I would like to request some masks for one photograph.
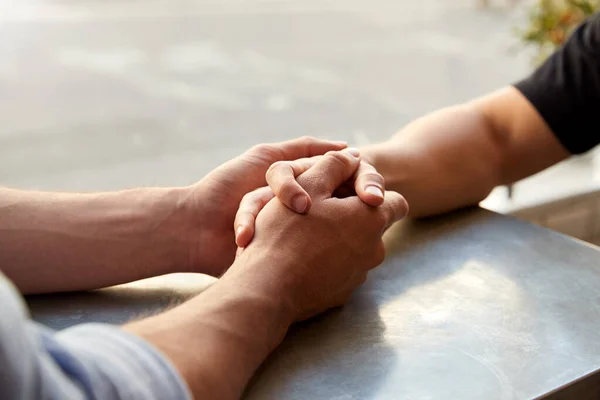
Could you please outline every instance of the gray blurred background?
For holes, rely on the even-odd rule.
[[[64,1],[0,0],[0,185],[27,188],[70,190],[114,189],[142,185],[180,185],[194,182],[220,163],[236,155],[256,143],[288,139],[303,135],[346,140],[355,145],[384,140],[412,119],[434,109],[472,98],[524,76],[532,67],[527,53],[513,51],[520,47],[513,31],[520,11],[503,0],[484,8],[475,0],[301,0],[198,0],[194,1],[74,0]]]

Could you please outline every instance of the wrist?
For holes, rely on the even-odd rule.
[[[140,227],[133,231],[134,236],[133,240],[144,244],[145,254],[131,254],[155,270],[153,275],[157,275],[178,272],[186,272],[190,270],[190,250],[194,236],[194,228],[191,224],[188,213],[185,209],[183,200],[187,194],[186,188],[144,188],[126,192],[132,199],[131,225]]]
[[[219,318],[232,321],[232,325],[236,326],[235,334],[239,336],[240,345],[248,351],[259,350],[269,353],[281,342],[294,320],[289,301],[281,296],[274,296],[272,292],[265,291],[256,280],[250,280],[245,277],[226,274],[213,286],[210,295],[215,303],[224,305],[222,312],[218,312]],[[262,333],[257,336],[258,332]]]
[[[251,288],[244,282],[230,275],[218,281],[206,291],[185,303],[163,314],[126,325],[125,329],[142,337],[164,353],[171,361],[187,383],[192,393],[197,397],[232,399],[239,398],[250,377],[264,360],[282,341],[290,325],[286,308],[276,301]]]
[[[187,257],[184,269],[177,272],[192,272],[201,273],[216,277],[220,277],[234,262],[236,249],[233,227],[235,211],[239,205],[239,201],[224,188],[219,188],[211,178],[206,178],[194,185],[178,189],[179,193],[178,215],[176,219],[180,221],[176,235],[181,241],[187,243]]]
[[[266,301],[272,302],[271,308],[276,311],[282,323],[288,326],[295,322],[298,316],[298,308],[296,302],[296,291],[295,278],[292,273],[284,276],[277,271],[292,270],[299,265],[294,265],[286,269],[286,263],[298,264],[298,262],[287,258],[283,253],[281,258],[276,251],[272,251],[267,255],[263,254],[255,249],[247,249],[238,257],[221,279],[222,281],[229,282],[239,290],[258,299],[262,298]]]

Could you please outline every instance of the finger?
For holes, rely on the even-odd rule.
[[[360,163],[359,154],[358,149],[351,148],[340,151],[330,152],[325,155],[311,168],[299,177],[298,181],[306,190],[309,194],[328,198],[341,186],[349,180],[355,173]]]
[[[375,246],[372,262],[372,264],[368,266],[372,269],[375,268],[383,263],[385,259],[386,253],[386,249],[383,240],[379,240],[379,241],[376,247]]]
[[[381,206],[384,202],[384,193],[385,188],[383,175],[382,177],[373,166],[362,161],[355,175],[354,188],[359,198],[371,206]]]
[[[383,229],[386,229],[394,223],[404,218],[408,214],[409,208],[408,204],[403,196],[396,192],[392,191],[387,191],[385,194],[385,198],[384,202],[378,209],[379,213],[383,216],[384,224]]]
[[[254,236],[254,230],[255,220],[258,214],[264,207],[274,196],[272,190],[268,187],[263,187],[249,193],[244,196],[237,211],[234,222],[235,240],[238,247],[244,247],[248,245]]]
[[[307,212],[310,208],[311,204],[311,200],[308,194],[296,180],[297,177],[316,164],[319,158],[313,157],[311,158],[304,158],[293,161],[280,161],[271,165],[266,174],[266,180],[273,193],[277,196],[279,200],[289,208],[300,214]]]
[[[324,154],[330,151],[338,151],[346,148],[348,143],[341,141],[332,141],[317,139],[313,137],[306,136],[289,141],[277,143],[274,145],[281,150],[282,156],[279,160],[294,160],[307,157],[311,157]]]

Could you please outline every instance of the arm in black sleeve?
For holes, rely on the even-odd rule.
[[[584,153],[600,143],[600,14],[596,14],[578,27],[565,44],[529,77],[514,85],[534,106],[565,148],[572,154]]]

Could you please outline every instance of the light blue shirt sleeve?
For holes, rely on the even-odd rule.
[[[0,399],[62,399],[78,399],[177,400],[192,399],[187,386],[168,359],[146,341],[115,326],[103,324],[84,324],[57,332],[30,321],[24,301],[7,279],[0,272]]]

